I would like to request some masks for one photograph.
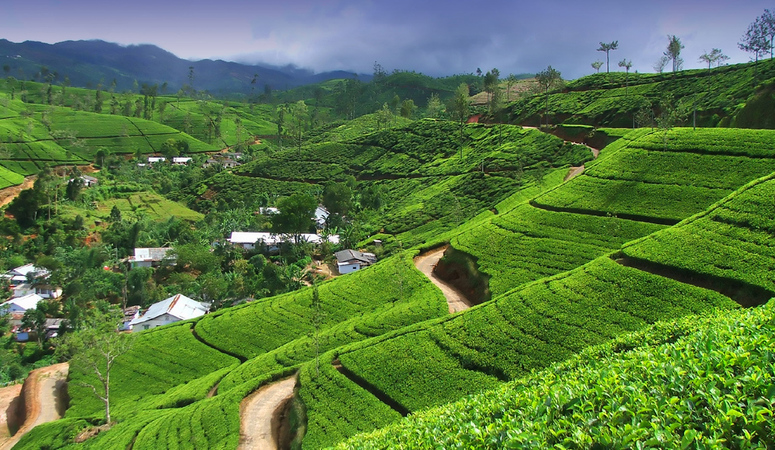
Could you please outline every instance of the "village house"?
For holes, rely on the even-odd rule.
[[[187,165],[192,161],[192,157],[173,157],[172,160],[173,165]]]
[[[123,309],[123,316],[122,323],[118,331],[131,331],[133,327],[132,328],[131,322],[139,318],[141,310],[140,306],[134,305]]]
[[[294,242],[295,235],[288,234],[277,234],[266,232],[232,232],[231,237],[227,240],[233,245],[240,246],[247,250],[254,250],[261,245],[265,245],[270,252],[279,250],[279,246],[285,242]],[[327,242],[335,244],[339,243],[339,235],[330,235],[326,237],[316,234],[306,233],[298,235],[301,241],[311,243],[317,245]]]
[[[337,260],[337,267],[340,274],[347,274],[359,270],[372,264],[376,263],[377,259],[373,253],[365,253],[351,249],[347,249],[334,253]]]
[[[162,162],[165,162],[167,158],[163,157],[148,157],[148,163],[151,164]]]
[[[0,305],[0,314],[6,314],[23,313],[30,309],[36,308],[38,303],[44,299],[43,297],[37,294],[32,293],[21,297],[12,298]]]
[[[171,262],[169,263],[174,263],[174,259],[170,253],[174,248],[134,248],[134,255],[126,259],[128,261],[132,268],[143,267],[156,267],[161,265],[164,260]]]
[[[208,312],[210,305],[206,303],[196,301],[182,294],[178,294],[159,302],[151,305],[145,313],[130,322],[129,325],[133,332],[141,331],[176,322],[191,319],[202,316]]]
[[[62,293],[61,288],[55,287],[47,283],[51,273],[46,269],[37,267],[32,264],[26,264],[26,265],[15,268],[0,276],[8,281],[10,290],[13,292],[13,297],[23,297],[32,294],[37,294],[44,298],[58,298]]]

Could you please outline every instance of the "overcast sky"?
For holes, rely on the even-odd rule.
[[[633,71],[653,72],[653,66],[667,46],[668,34],[676,34],[685,46],[682,55],[686,68],[703,67],[697,57],[715,47],[731,57],[729,63],[748,62],[749,56],[736,47],[749,24],[767,8],[775,10],[775,0],[722,1],[718,0],[654,0],[648,1],[612,0],[448,1],[432,0],[209,0],[3,0],[0,10],[0,37],[15,42],[30,40],[52,43],[68,40],[99,39],[122,44],[152,43],[185,59],[220,59],[279,65],[292,64],[319,72],[339,69],[371,74],[375,60],[387,70],[413,70],[435,76],[499,69],[501,74],[538,72],[551,65],[568,80],[592,73],[591,62],[605,59],[604,53],[595,51],[601,42],[619,41],[619,49],[611,53],[611,70],[620,70],[616,63],[624,58],[633,61]]]

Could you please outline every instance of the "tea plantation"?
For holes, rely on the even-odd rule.
[[[195,207],[229,210],[298,193],[320,196],[326,183],[334,181],[381,192],[384,206],[369,210],[358,224],[368,243],[379,236],[389,248],[379,262],[365,269],[287,293],[217,310],[200,318],[140,333],[131,350],[119,358],[110,379],[114,425],[81,443],[73,441],[82,430],[100,424],[103,405],[82,382],[93,376],[74,369],[69,376],[69,406],[63,419],[34,428],[14,449],[92,448],[96,449],[235,448],[240,444],[240,402],[257,389],[290,376],[299,377],[287,419],[295,448],[656,448],[773,448],[773,303],[765,304],[774,294],[775,131],[730,128],[606,129],[567,126],[563,133],[593,134],[607,143],[596,160],[591,149],[542,132],[509,124],[461,124],[444,120],[395,118],[389,127],[373,114],[309,131],[304,142],[277,141],[253,150],[249,164],[200,177],[170,199],[159,193],[111,197],[109,207],[139,216],[161,213],[132,207],[134,201],[151,198],[158,209],[174,210],[174,199]],[[273,106],[162,96],[165,108],[144,115],[78,111],[95,92],[75,89],[60,105],[45,104],[39,85],[25,102],[12,99],[0,106],[0,187],[15,185],[47,165],[94,164],[100,150],[127,156],[155,152],[170,138],[187,142],[192,153],[214,151],[277,133]],[[658,102],[665,90],[698,102],[702,124],[733,123],[740,106],[754,94],[750,64],[668,75],[631,74],[625,87],[619,74],[595,75],[567,84],[568,92],[551,94],[552,114],[568,124],[631,126],[634,111]],[[441,245],[451,248],[438,266],[463,264],[471,270],[452,281],[481,283],[481,304],[452,315],[441,291],[415,267],[413,257]],[[534,95],[516,101],[500,114],[513,123],[533,123],[546,98]],[[118,104],[142,105],[142,95],[109,94]],[[582,174],[563,182],[569,168],[585,165]],[[759,76],[772,76],[773,62],[761,62]]]

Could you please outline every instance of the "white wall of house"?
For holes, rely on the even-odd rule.
[[[133,325],[132,332],[138,332],[149,329],[155,328],[159,326],[165,325],[179,321],[179,319],[169,314],[163,314],[163,315],[147,321]]]
[[[340,264],[338,263],[337,265],[339,273],[343,275],[346,274],[351,273],[355,271],[360,270],[362,267],[360,263]]]

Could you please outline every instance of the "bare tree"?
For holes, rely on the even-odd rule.
[[[605,52],[606,56],[606,73],[609,73],[609,55],[610,51],[618,49],[618,39],[617,41],[613,41],[610,43],[599,42],[600,46],[597,51]]]
[[[600,68],[602,67],[603,63],[602,61],[596,61],[590,64],[596,71],[596,73],[599,73]]]
[[[120,316],[118,311],[103,313],[97,311],[90,316],[81,330],[67,334],[62,337],[57,348],[57,354],[62,358],[70,360],[71,368],[76,368],[85,375],[80,385],[90,388],[95,396],[103,402],[105,410],[105,417],[106,423],[111,423],[110,408],[110,375],[117,358],[129,351],[132,345],[134,335],[121,334],[117,332]]]
[[[632,61],[630,61],[626,59],[626,58],[620,61],[619,60],[618,66],[621,67],[625,68],[626,74],[626,95],[628,92],[628,77],[629,71],[632,67]]]
[[[765,10],[761,17],[763,29],[765,35],[769,40],[769,47],[771,59],[773,58],[773,49],[775,46],[775,14],[768,9]]]
[[[738,44],[738,47],[742,50],[753,54],[755,63],[758,63],[758,60],[765,55],[767,51],[771,51],[772,49],[771,41],[768,41],[767,26],[761,15],[750,25]]]
[[[729,57],[723,54],[721,50],[717,48],[713,48],[710,53],[706,52],[699,57],[699,61],[707,63],[708,67],[708,73],[710,73],[710,70],[713,63],[720,63],[729,59]]]
[[[655,63],[653,67],[656,72],[659,73],[663,73],[666,66],[669,61],[669,58],[663,55],[663,56],[658,59]]]
[[[536,75],[536,79],[540,88],[544,91],[545,97],[545,112],[546,124],[548,127],[548,110],[549,90],[554,87],[557,83],[561,81],[561,73],[550,66],[548,66],[546,70],[540,72]]]

